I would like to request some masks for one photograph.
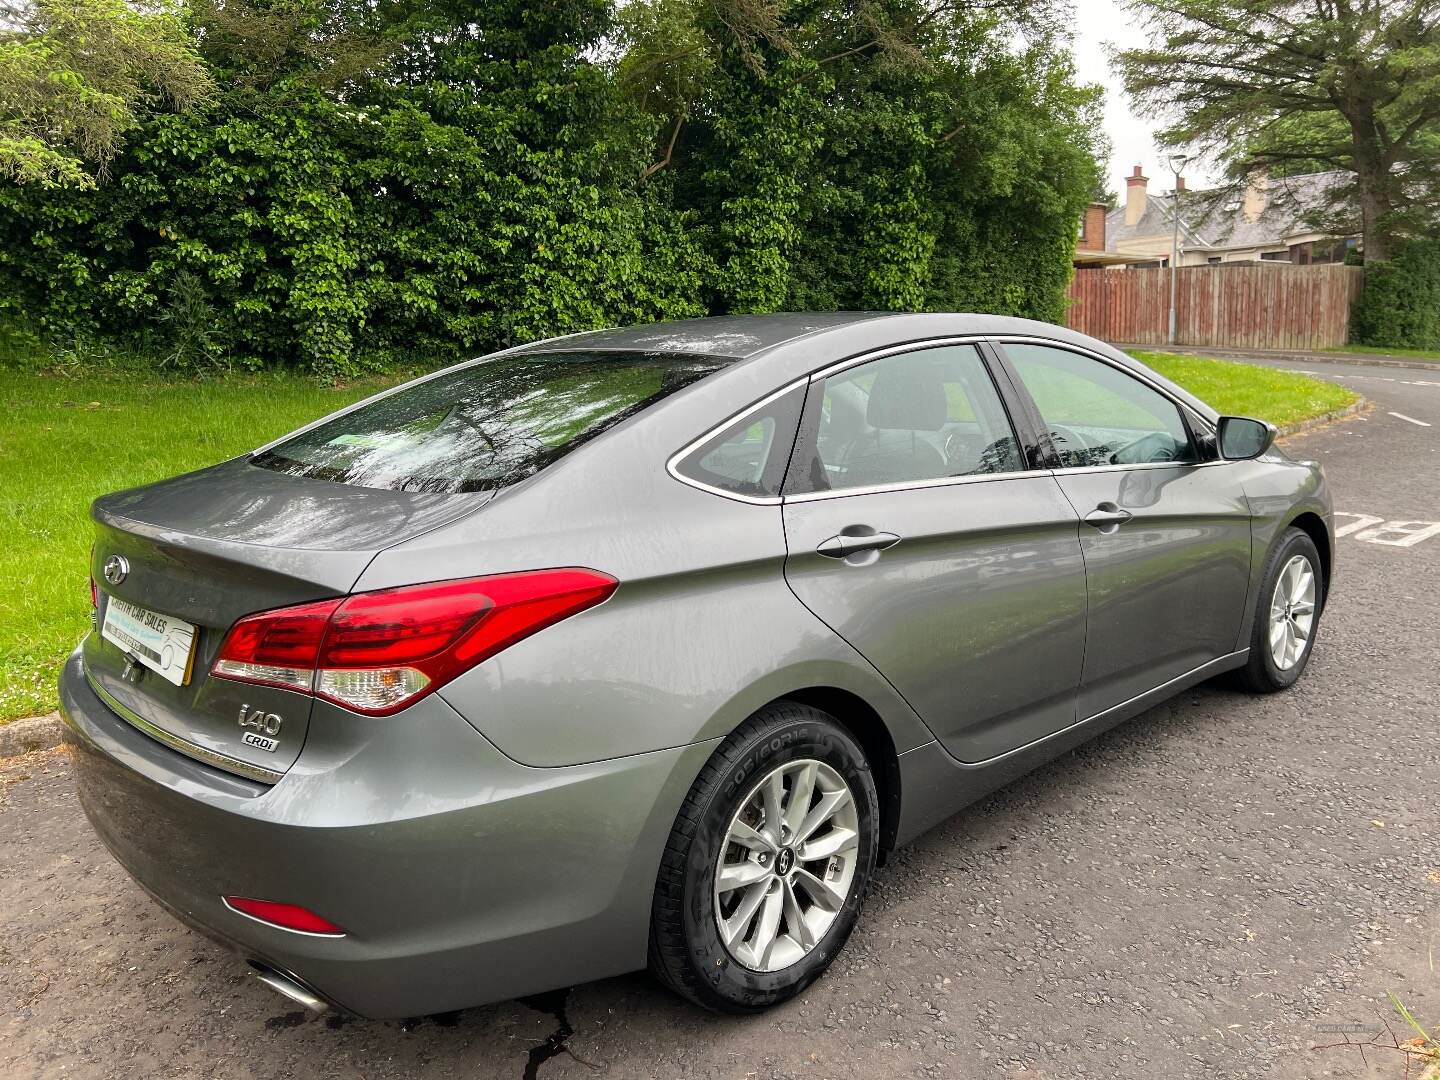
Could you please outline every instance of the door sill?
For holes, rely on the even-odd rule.
[[[985,767],[1033,749],[1049,741],[1076,731],[1088,725],[1109,726],[1134,716],[1191,686],[1229,670],[1243,666],[1248,660],[1249,652],[1247,648],[1214,659],[1198,666],[1151,689],[1099,712],[1000,754],[976,761],[964,761],[945,751],[960,766],[966,768]]]

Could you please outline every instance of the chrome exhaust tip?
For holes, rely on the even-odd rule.
[[[330,1011],[331,1006],[292,977],[278,970],[252,961],[250,965],[257,979],[289,1000],[303,1007],[318,1016]]]

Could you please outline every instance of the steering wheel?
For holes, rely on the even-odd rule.
[[[1115,450],[1108,458],[1112,464],[1133,464],[1166,462],[1176,460],[1177,448],[1175,440],[1167,434],[1160,432],[1153,432],[1131,442]]]

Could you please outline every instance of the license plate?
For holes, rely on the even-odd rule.
[[[108,596],[100,635],[143,665],[177,686],[185,685],[190,677],[197,629],[193,624]]]

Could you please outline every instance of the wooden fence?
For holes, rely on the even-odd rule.
[[[1343,265],[1304,266],[1285,264],[1254,263],[1182,267],[1177,270],[1177,344],[1260,349],[1324,349],[1346,345],[1351,304],[1361,289],[1363,270]],[[1170,271],[1166,268],[1128,269],[1081,269],[1076,270],[1069,292],[1071,302],[1066,321],[1071,328],[1112,343],[1162,345],[1168,342]]]

